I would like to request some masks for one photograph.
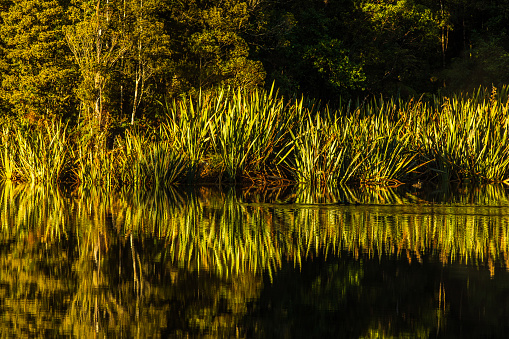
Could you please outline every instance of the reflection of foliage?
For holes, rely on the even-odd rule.
[[[69,262],[72,257],[68,251],[70,244],[65,242],[55,243],[49,246],[43,243],[32,243],[30,240],[5,244],[1,247],[0,258],[0,296],[2,302],[0,309],[2,315],[0,319],[1,337],[55,337],[58,333],[59,324],[63,316],[63,311],[69,306],[69,299],[74,289],[74,281]]]
[[[64,197],[60,193],[38,187],[13,186],[8,182],[1,192],[1,230],[0,285],[5,286],[0,289],[3,334],[10,336],[66,335],[72,333],[81,337],[92,337],[102,332],[108,337],[127,336],[155,337],[165,333],[213,333],[231,335],[237,331],[234,325],[246,311],[246,300],[254,299],[260,286],[260,277],[245,273],[241,278],[224,278],[208,273],[199,265],[203,273],[175,265],[166,248],[167,222],[178,207],[182,208],[188,202],[174,192],[159,192],[151,196],[132,196],[130,200],[120,198],[109,192],[92,190],[70,197]],[[147,207],[147,214],[131,206]],[[155,219],[164,222],[152,224]]]
[[[431,257],[445,264],[465,262],[487,267],[492,275],[499,263],[507,268],[509,218],[499,206],[476,206],[474,204],[499,201],[503,206],[508,201],[504,190],[497,188],[468,189],[468,199],[445,194],[444,199],[455,204],[415,204],[424,201],[414,192],[364,187],[360,189],[339,191],[331,189],[311,192],[300,187],[295,190],[274,190],[272,194],[249,192],[238,194],[233,190],[221,192],[200,188],[197,192],[181,190],[130,192],[112,192],[93,189],[65,194],[40,187],[15,186],[7,182],[0,192],[0,242],[0,291],[2,322],[6,335],[52,335],[73,333],[86,337],[102,333],[107,336],[199,335],[204,334],[224,336],[267,334],[267,319],[260,318],[259,330],[253,329],[247,318],[265,307],[270,285],[277,292],[280,305],[270,311],[280,323],[276,330],[289,331],[295,323],[318,323],[316,335],[331,333],[336,326],[324,332],[329,320],[340,316],[344,325],[363,314],[362,320],[349,333],[359,335],[427,334],[430,327],[437,326],[429,312],[443,291],[451,289],[449,285],[431,281],[415,269]],[[396,308],[387,290],[405,299],[398,307],[411,319],[422,318],[416,325],[396,314],[388,328],[379,313],[365,315],[371,297],[388,309]],[[399,275],[394,258],[402,259],[410,269]],[[372,258],[386,258],[386,266],[379,267]],[[412,288],[425,290],[423,298],[413,295]],[[457,310],[444,304],[442,316]],[[371,203],[366,205],[336,204],[345,201]],[[413,305],[424,313],[415,315]],[[263,285],[263,273],[267,278],[268,285]],[[330,313],[323,319],[323,309]]]
[[[0,259],[0,314],[1,312],[0,325],[2,337],[11,336],[22,337],[57,336],[60,320],[63,316],[63,310],[69,306],[69,299],[73,292],[75,283],[71,269],[71,265],[74,255],[74,244],[62,234],[68,215],[62,198],[58,192],[51,192],[50,196],[51,204],[40,204],[46,196],[44,190],[36,187],[28,191],[24,191],[7,183],[4,189],[0,192],[1,202]]]
[[[434,298],[433,280],[438,275],[431,270],[425,271],[421,266],[405,264],[396,265],[395,262],[384,257],[372,261],[356,260],[347,254],[340,259],[335,258],[324,261],[318,258],[303,265],[298,273],[290,267],[284,267],[272,285],[265,288],[261,295],[252,319],[248,320],[248,329],[252,332],[254,337],[303,338],[342,337],[347,338],[372,337],[378,334],[382,337],[421,337],[437,325],[433,304]]]

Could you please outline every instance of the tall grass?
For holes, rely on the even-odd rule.
[[[354,148],[351,147],[351,136],[349,133],[351,126],[351,120],[343,117],[336,117],[326,116],[324,119],[319,112],[307,111],[305,116],[296,133],[291,133],[292,136],[293,152],[288,158],[287,162],[293,171],[295,179],[300,183],[309,184],[313,186],[342,183],[348,181],[356,172],[362,161],[362,153],[356,153]]]
[[[107,187],[134,186],[163,186],[178,183],[195,183],[201,181],[217,181],[265,183],[282,179],[317,187],[355,183],[373,185],[394,186],[420,179],[437,182],[466,181],[481,183],[509,183],[509,103],[505,96],[509,91],[508,86],[497,90],[480,89],[471,94],[448,97],[435,96],[432,101],[374,98],[355,105],[348,103],[334,110],[306,98],[288,100],[279,96],[274,87],[268,91],[261,90],[247,91],[225,88],[191,97],[166,102],[161,108],[167,116],[156,126],[130,127],[114,137],[107,128],[91,130],[79,125],[71,130],[58,119],[30,125],[22,121],[5,119],[1,121],[0,156],[0,176],[8,179],[36,182],[59,182],[70,179],[87,186],[96,185]]]
[[[102,186],[106,188],[118,188],[122,186],[150,187],[160,187],[174,183],[187,168],[187,160],[176,144],[175,140],[169,135],[166,124],[158,128],[145,130],[135,128],[127,130],[121,135],[114,137],[109,135],[107,130],[91,134],[84,129],[78,129],[73,140],[74,177],[81,184],[88,187],[95,186]]]
[[[397,116],[394,111],[394,105],[391,101],[387,106],[382,99],[356,109],[350,114],[343,111],[329,112],[327,108],[316,112],[308,110],[296,134],[292,134],[295,152],[288,158],[294,171],[297,181],[313,185],[342,184],[348,182],[355,181],[366,184],[393,185],[397,184],[409,173],[421,166],[416,160],[418,155],[412,142],[412,135],[405,132],[405,121]]]
[[[0,159],[1,169],[1,176],[6,179],[17,179],[26,181],[55,184],[63,177],[69,165],[69,140],[66,124],[58,120],[42,121],[38,124],[14,123],[8,120],[4,122],[0,147],[1,151]]]
[[[479,91],[471,98],[466,98],[457,97],[440,99],[435,105],[441,107],[427,116],[432,117],[432,121],[426,125],[421,137],[422,146],[429,158],[434,160],[435,166],[434,170],[440,173],[443,181],[448,181],[452,179],[466,179],[478,182],[506,182],[509,178],[509,107],[507,102],[503,103],[497,98],[495,89],[491,96],[487,98],[487,92]]]
[[[106,133],[102,132],[94,134],[89,133],[85,133],[81,130],[77,130],[75,136],[73,150],[74,167],[73,165],[74,176],[79,183],[85,186],[102,185],[109,187],[114,185],[113,179],[116,173],[116,167],[114,151],[108,149],[106,145]]]
[[[217,97],[209,94],[200,94],[196,101],[191,98],[186,98],[179,101],[174,100],[171,102],[166,101],[164,108],[167,115],[167,122],[161,126],[166,132],[166,134],[174,143],[174,147],[182,152],[188,160],[188,166],[187,170],[189,173],[188,178],[199,175],[200,162],[204,163],[209,149],[211,140],[210,129],[215,115],[220,113],[223,108],[223,100],[224,92],[219,92]]]
[[[12,130],[13,127],[8,124],[6,126],[2,126],[1,145],[0,152],[1,150],[0,161],[0,167],[1,171],[0,176],[4,179],[15,179],[18,174],[17,165],[14,142],[13,143],[11,139],[14,132]]]
[[[264,174],[268,172],[279,172],[279,166],[287,155],[287,148],[289,133],[299,115],[301,106],[290,105],[285,107],[283,99],[278,98],[273,87],[270,92],[256,91],[249,93],[239,90],[223,95],[221,90],[218,101],[225,97],[223,105],[217,104],[215,105],[223,108],[214,115],[210,128],[210,137],[212,141],[213,151],[220,156],[224,171],[230,179],[234,180],[251,172],[256,172]]]

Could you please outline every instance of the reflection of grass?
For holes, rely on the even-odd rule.
[[[314,255],[334,255],[343,249],[358,254],[365,252],[373,255],[382,251],[388,254],[409,256],[409,260],[419,259],[423,254],[432,253],[445,263],[455,261],[484,263],[503,259],[509,256],[508,237],[509,219],[499,207],[464,206],[461,199],[454,206],[416,205],[419,200],[411,195],[401,195],[390,189],[376,189],[360,191],[325,191],[312,193],[303,189],[297,190],[290,203],[265,204],[259,203],[242,203],[242,198],[232,190],[217,196],[202,188],[201,193],[179,192],[172,189],[135,194],[131,191],[116,193],[100,190],[86,190],[71,199],[49,190],[36,187],[23,189],[8,184],[2,191],[2,236],[19,241],[30,238],[34,241],[54,242],[74,231],[87,254],[107,250],[114,239],[132,234],[136,237],[155,237],[166,240],[165,256],[179,266],[184,266],[194,271],[213,271],[226,276],[243,272],[277,271],[283,260],[290,258],[297,264]],[[474,190],[470,199],[486,199],[503,201],[505,192],[491,188],[484,194]],[[370,202],[376,205],[321,205],[329,199]]]
[[[329,189],[309,191],[302,186],[287,199],[275,193],[270,197],[285,200],[277,203],[245,203],[242,195],[234,191],[217,192],[203,188],[196,192],[171,189],[152,191],[127,190],[116,192],[96,188],[78,191],[67,195],[38,186],[16,186],[7,181],[0,191],[0,241],[11,245],[4,247],[0,261],[0,283],[19,287],[9,290],[19,294],[7,306],[11,315],[18,313],[29,318],[35,311],[47,317],[54,316],[34,303],[28,311],[22,310],[24,300],[29,303],[36,299],[32,289],[51,299],[52,292],[66,296],[60,305],[66,310],[63,323],[47,325],[89,336],[98,328],[105,333],[143,333],[149,336],[165,326],[167,308],[157,308],[148,301],[178,298],[176,284],[190,276],[218,277],[235,282],[234,288],[221,287],[214,293],[230,295],[233,304],[240,305],[258,293],[261,272],[267,272],[273,277],[287,260],[299,268],[304,261],[318,257],[335,256],[346,250],[355,256],[366,255],[375,257],[383,254],[419,261],[430,254],[444,263],[461,262],[476,265],[487,265],[492,273],[496,264],[509,268],[509,215],[499,206],[474,206],[475,202],[491,201],[508,202],[504,189],[487,187],[469,192],[468,198],[448,198],[452,205],[415,204],[416,198],[389,188],[340,191]],[[203,329],[213,326],[225,326],[217,316],[219,305],[210,305],[205,309],[200,306],[185,308],[191,325]],[[370,205],[332,205],[323,203],[345,200],[361,201]],[[209,279],[199,288],[216,290]],[[245,308],[237,306],[236,314],[227,316],[241,316]],[[135,329],[132,321],[137,313],[139,318]],[[186,293],[194,294],[194,287],[187,287]],[[159,278],[166,283],[166,288],[157,283]],[[60,275],[66,273],[71,284]]]

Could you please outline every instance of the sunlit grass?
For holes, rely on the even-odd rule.
[[[56,184],[64,175],[69,165],[69,138],[66,125],[59,120],[43,121],[35,125],[22,122],[13,122],[11,119],[3,122],[0,150],[1,177],[8,179],[14,179],[34,182]]]
[[[322,117],[320,112],[308,111],[300,125],[296,133],[292,133],[293,153],[287,157],[287,162],[292,170],[295,178],[297,182],[310,185],[315,187],[330,184],[335,184],[348,181],[355,173],[362,161],[361,154],[356,152],[351,146],[351,142],[349,130],[351,126],[349,119],[340,117],[333,117],[329,115]]]
[[[508,177],[509,159],[508,126],[509,128],[508,108],[507,103],[501,103],[496,98],[496,92],[490,98],[476,97],[471,99],[457,98],[445,99],[442,103],[441,109],[436,111],[432,117],[433,121],[426,126],[425,131],[421,136],[423,143],[423,147],[436,165],[435,170],[443,177],[443,181],[454,179],[466,179],[477,182],[507,182]]]
[[[11,139],[13,134],[12,127],[7,124],[6,126],[2,126],[1,145],[0,152],[1,150],[0,163],[1,174],[0,175],[3,179],[14,180],[18,174],[16,157],[15,152],[14,144]]]
[[[222,161],[223,170],[229,179],[235,180],[252,172],[261,174],[281,172],[279,166],[288,154],[289,132],[301,114],[301,104],[285,106],[283,99],[278,97],[273,88],[270,92],[256,91],[250,93],[239,90],[228,93],[220,92],[217,98],[216,111],[210,125],[210,137],[212,141],[213,151],[219,155]]]
[[[504,95],[509,89],[504,87],[499,90],[480,89],[469,95],[438,97],[427,101],[374,98],[361,103],[340,106],[335,110],[308,99],[284,99],[274,89],[249,91],[225,88],[167,102],[161,107],[166,116],[155,126],[126,127],[118,135],[111,135],[108,126],[92,129],[80,124],[70,130],[65,123],[57,120],[41,120],[38,124],[5,118],[1,120],[0,157],[0,178],[43,183],[75,182],[86,186],[99,185],[109,188],[125,186],[158,187],[178,183],[221,182],[266,184],[270,180],[291,182],[316,187],[356,184],[395,186],[421,179],[445,184],[453,181],[483,183],[509,183],[509,104]]]

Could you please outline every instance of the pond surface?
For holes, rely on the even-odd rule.
[[[170,189],[163,191],[111,192],[84,190],[70,192],[5,183],[0,186],[0,331],[1,337],[105,337],[144,338],[187,337],[300,338],[468,337],[506,337],[509,332],[509,195],[505,187],[459,188],[453,193],[441,191],[425,193],[419,190],[364,189],[312,192],[297,188],[276,188],[269,190]]]

